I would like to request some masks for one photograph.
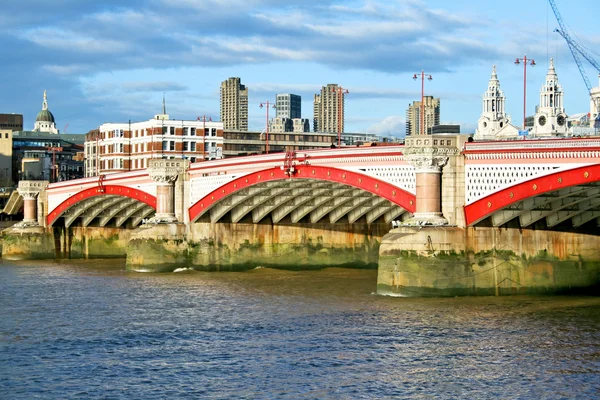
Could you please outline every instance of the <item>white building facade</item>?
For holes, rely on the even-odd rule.
[[[505,111],[505,105],[506,99],[504,93],[501,89],[495,66],[493,66],[491,77],[489,81],[487,89],[483,96],[483,106],[482,113],[478,122],[478,126],[474,138],[480,140],[517,137],[519,132],[518,128],[510,123],[510,118]]]
[[[564,93],[562,87],[558,81],[558,77],[555,70],[553,59],[550,59],[550,64],[545,82],[540,91],[540,102],[537,108],[534,118],[534,126],[530,135],[537,137],[562,136],[566,136],[568,131],[567,122],[567,115],[564,108]]]
[[[152,119],[140,122],[112,123],[106,123],[100,126],[98,130],[92,131],[86,135],[85,150],[85,156],[86,176],[95,176],[103,174],[122,172],[148,168],[149,160],[154,158],[171,159],[189,159],[192,163],[205,160],[222,158],[223,140],[223,123],[199,120],[172,120],[165,114],[159,114]]]

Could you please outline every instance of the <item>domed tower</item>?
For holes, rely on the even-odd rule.
[[[518,132],[515,127],[510,124],[510,119],[505,110],[505,97],[504,93],[500,88],[500,83],[497,76],[496,67],[494,64],[488,87],[483,96],[483,108],[481,116],[478,122],[478,126],[475,135],[475,139],[492,139],[500,137],[517,136]]]
[[[36,120],[34,126],[34,131],[51,133],[58,134],[59,132],[55,124],[55,119],[52,113],[48,109],[47,96],[46,91],[44,91],[42,109],[37,115]]]
[[[563,91],[562,86],[559,84],[552,57],[551,58],[546,80],[540,91],[540,102],[534,120],[534,127],[532,133],[536,136],[561,136],[567,134],[567,116],[564,109]]]

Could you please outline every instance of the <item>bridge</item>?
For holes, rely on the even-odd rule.
[[[402,146],[382,146],[271,154],[218,160],[189,164],[180,160],[154,160],[154,166],[149,169],[49,184],[47,188],[47,213],[44,217],[47,226],[94,226],[137,227],[145,220],[192,223],[199,221],[236,223],[244,220],[259,223],[267,219],[275,224],[285,220],[293,223],[326,221],[332,224],[343,219],[353,223],[362,218],[370,223],[382,218],[388,223],[415,209],[415,178],[413,168],[403,160]]]
[[[499,251],[509,251],[513,260],[503,259],[499,265],[511,266],[502,282],[521,282],[519,288],[544,280],[544,285],[556,287],[558,280],[546,270],[547,257],[532,271],[526,260],[541,251],[565,262],[577,254],[579,269],[567,273],[578,277],[587,259],[600,265],[600,236],[596,235],[600,220],[600,137],[489,141],[469,141],[467,135],[439,134],[408,137],[403,145],[346,148],[267,154],[194,163],[183,160],[154,159],[148,169],[55,183],[22,180],[18,190],[23,202],[24,220],[14,228],[14,237],[35,231],[47,239],[16,239],[3,247],[3,257],[24,256],[38,245],[42,254],[53,255],[59,242],[62,255],[94,256],[101,246],[113,255],[126,256],[132,270],[170,270],[181,264],[197,268],[220,268],[224,265],[343,265],[378,265],[381,292],[401,293],[401,287],[442,286],[443,290],[459,287],[472,294],[475,270],[482,268],[481,276],[494,269],[494,281],[485,281],[486,290],[499,289],[496,255],[493,262],[462,258],[436,271],[455,271],[449,276],[428,275],[432,270],[407,261],[411,271],[402,271],[400,260],[408,254],[429,257],[460,254],[486,257]],[[597,279],[595,263],[585,283]]]
[[[417,210],[417,175],[429,172],[441,174],[439,208],[425,211],[443,214],[450,225],[463,226],[544,226],[549,229],[566,222],[576,229],[592,221],[600,225],[600,138],[579,138],[532,140],[469,142],[448,134],[448,148],[455,151],[431,155],[430,160],[423,164],[421,153],[405,155],[407,147],[422,149],[426,139],[407,139],[407,145],[363,147],[279,153],[217,160],[190,164],[179,160],[153,160],[154,166],[148,169],[41,185],[25,182],[18,190],[32,214],[24,219],[46,226],[105,226],[135,228],[145,222],[252,222],[330,223],[363,221],[406,222]],[[422,200],[431,202],[432,190],[436,190],[435,182],[422,182]],[[37,204],[40,200],[43,204],[39,214]],[[39,192],[45,193],[42,199],[36,199]],[[440,164],[432,166],[431,159]]]

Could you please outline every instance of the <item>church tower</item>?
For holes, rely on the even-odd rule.
[[[500,88],[500,83],[497,76],[496,70],[496,66],[494,65],[487,89],[483,96],[483,109],[475,135],[475,139],[494,139],[500,137],[505,137],[518,136],[518,131],[514,126],[510,125],[510,119],[505,112],[505,96],[503,92]]]
[[[534,118],[534,127],[531,133],[535,136],[559,136],[567,134],[567,116],[564,110],[563,90],[561,85],[558,83],[558,79],[552,58],[551,58],[546,80],[540,91],[540,102],[537,108],[536,114]]]
[[[54,134],[58,134],[59,132],[55,124],[55,120],[53,115],[48,109],[48,107],[46,91],[44,91],[43,98],[42,110],[37,114],[36,120],[34,126],[34,131],[41,132],[45,132]]]

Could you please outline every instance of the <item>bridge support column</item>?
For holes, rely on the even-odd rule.
[[[414,138],[407,139],[404,154],[406,161],[415,167],[416,183],[416,211],[412,217],[404,223],[407,225],[448,225],[448,220],[442,215],[442,198],[441,183],[442,169],[448,162],[450,156],[455,154],[458,150],[453,146],[448,144],[444,138],[439,138],[434,135],[430,136],[421,136]]]
[[[161,159],[157,160],[150,160],[149,173],[150,177],[157,183],[157,208],[155,217],[150,220],[150,222],[157,223],[171,223],[178,222],[175,211],[175,194],[174,185],[180,175],[188,169],[189,162],[185,160],[166,160]]]

